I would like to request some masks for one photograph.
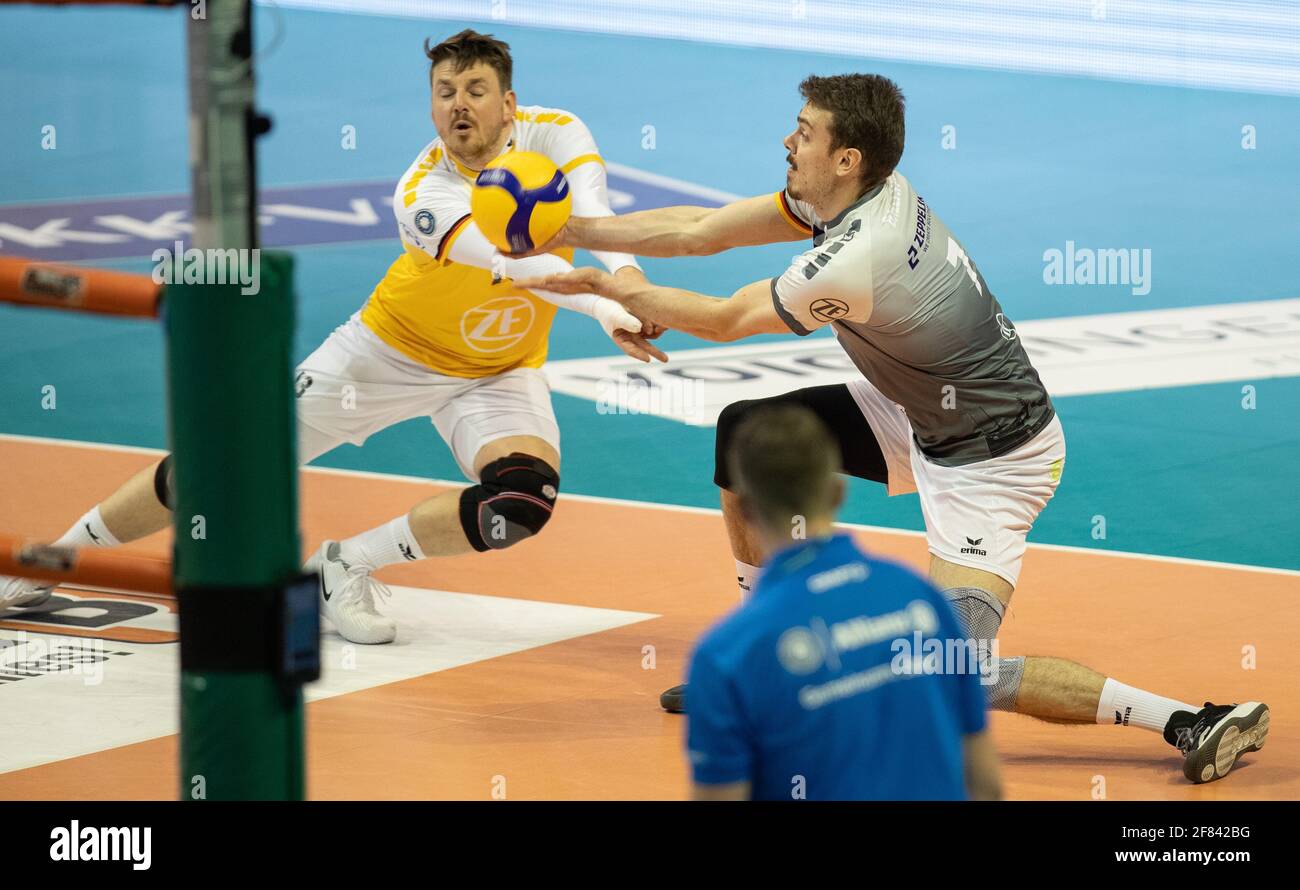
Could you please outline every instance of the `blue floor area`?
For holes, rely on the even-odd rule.
[[[774,190],[784,181],[782,140],[801,104],[795,86],[805,74],[870,69],[895,78],[908,96],[908,148],[901,168],[965,244],[1012,319],[1022,320],[1298,296],[1296,267],[1300,229],[1300,99],[857,60],[842,57],[481,25],[512,43],[520,102],[563,106],[583,116],[610,161],[745,195]],[[1035,541],[1300,568],[1300,380],[1287,377],[1257,380],[1257,408],[1242,410],[1240,383],[1057,399],[1070,447],[1063,484],[1030,536]],[[183,192],[188,188],[183,19],[177,11],[0,8],[0,199],[0,204]],[[456,31],[467,23],[260,10],[257,43],[271,47],[259,63],[259,101],[276,123],[259,152],[265,187],[396,178],[432,135],[422,39]],[[163,447],[161,333],[145,324],[0,307],[0,432]],[[556,408],[564,436],[566,491],[713,507],[712,431],[643,416],[599,415],[592,403],[557,394]],[[363,301],[398,249],[395,240],[297,248],[300,319],[296,354],[304,356]],[[1043,283],[1043,252],[1071,240],[1082,247],[1151,249],[1153,288],[1143,297],[1123,286],[1049,287]],[[321,458],[319,464],[456,479],[456,466],[427,423],[411,422]],[[651,279],[720,295],[783,270],[797,244],[742,250],[712,258],[646,261]],[[920,529],[918,501],[854,483],[845,520]],[[614,351],[592,321],[561,312],[551,337],[552,358],[586,357]],[[58,410],[41,410],[41,386],[57,386]],[[669,350],[705,345],[671,333],[662,341]],[[120,260],[100,264],[144,272],[148,260]],[[356,150],[339,147],[344,125],[356,127]],[[40,148],[45,125],[56,126],[57,149]],[[945,125],[956,127],[956,149],[940,147]],[[1256,128],[1257,149],[1241,148],[1245,125]],[[1094,516],[1106,517],[1107,539],[1093,539]],[[654,150],[642,148],[646,126],[654,127]]]

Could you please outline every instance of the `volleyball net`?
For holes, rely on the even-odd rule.
[[[0,256],[0,301],[38,309],[55,309],[159,320],[166,340],[167,426],[172,469],[173,549],[170,562],[118,553],[56,547],[12,536],[0,536],[0,573],[62,583],[175,595],[179,608],[181,676],[179,796],[183,799],[300,799],[305,796],[302,684],[319,676],[319,620],[315,578],[300,573],[295,418],[292,393],[293,265],[290,255],[258,250],[255,140],[270,124],[254,107],[253,23],[249,0],[128,2],[116,4],[175,7],[158,15],[186,15],[193,250],[241,254],[241,263],[256,266],[257,288],[227,278],[161,285],[150,276]],[[64,0],[48,0],[31,5],[72,5]]]

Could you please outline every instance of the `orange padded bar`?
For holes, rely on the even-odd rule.
[[[169,561],[126,554],[109,550],[85,549],[37,544],[25,544],[16,536],[0,534],[0,575],[18,576],[39,580],[168,595],[172,594],[171,565]]]
[[[158,316],[162,287],[148,276],[82,267],[61,265],[26,259],[0,256],[0,302],[40,306],[103,314],[154,318]]]

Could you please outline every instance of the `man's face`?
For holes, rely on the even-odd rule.
[[[452,60],[438,63],[432,73],[432,119],[438,133],[452,153],[463,162],[471,166],[480,166],[493,158],[501,145],[503,132],[513,119],[516,104],[514,91],[502,91],[497,71],[489,66],[480,62],[457,73]]]
[[[798,116],[796,129],[782,141],[788,152],[787,190],[793,198],[816,204],[833,189],[837,181],[830,129],[831,113],[806,103]]]

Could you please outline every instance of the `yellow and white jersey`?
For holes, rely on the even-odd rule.
[[[487,251],[474,252],[472,264],[451,259],[457,241],[473,223],[470,218],[470,196],[476,173],[449,156],[440,137],[425,147],[397,184],[394,196],[394,211],[404,252],[390,267],[361,312],[361,320],[385,343],[440,374],[469,378],[489,376],[520,367],[540,367],[546,359],[549,329],[557,307],[504,280],[494,284]],[[517,109],[511,137],[502,151],[534,151],[549,157],[566,174],[587,163],[603,164],[589,130],[576,116],[558,109],[528,106]],[[572,249],[556,252],[571,262]],[[483,240],[474,228],[475,242]]]

